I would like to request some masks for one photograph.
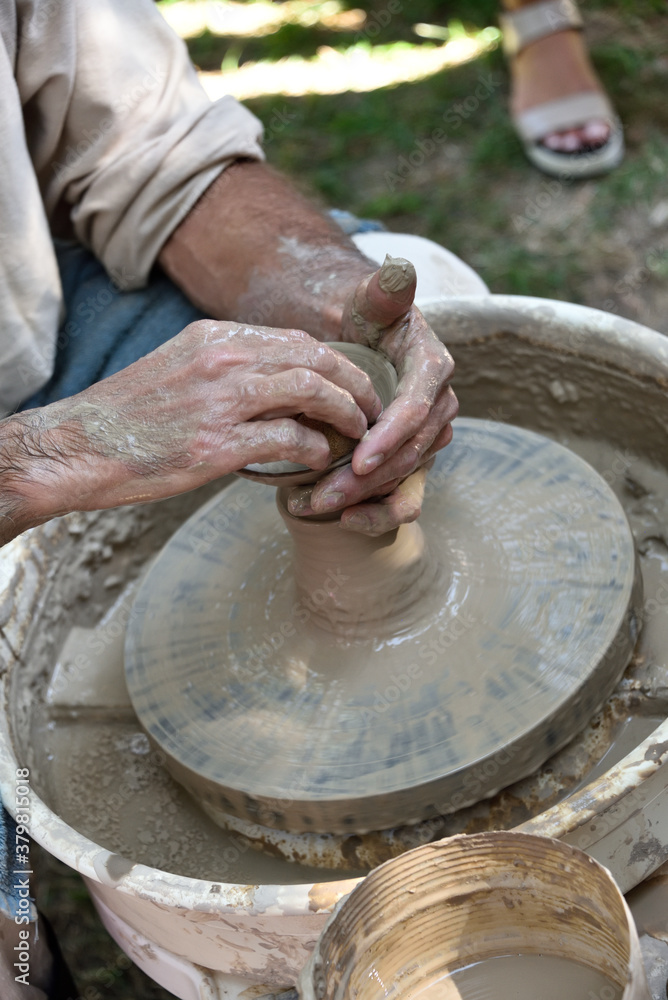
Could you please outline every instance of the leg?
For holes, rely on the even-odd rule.
[[[588,91],[605,93],[593,67],[581,33],[576,30],[564,30],[536,41],[515,56],[511,62],[512,90],[512,113],[520,113],[534,106],[557,98]],[[574,152],[581,148],[598,148],[606,142],[610,133],[610,127],[604,120],[594,120],[579,128],[549,134],[542,140],[549,149],[566,152]],[[503,7],[510,11],[533,5],[537,0],[504,0]]]
[[[623,141],[619,122],[592,65],[579,27],[582,21],[574,0],[502,0],[506,14],[501,18],[504,31],[504,46],[510,58],[512,81],[511,114],[528,156],[536,166],[548,173],[583,177],[610,170],[620,162],[623,155]]]
[[[96,382],[122,369],[178,334],[188,323],[204,317],[163,273],[156,273],[146,288],[133,291],[121,291],[109,277],[99,262],[85,248],[73,243],[56,243],[56,249],[65,303],[65,318],[59,331],[55,370],[50,382],[22,404],[21,409],[37,407],[76,394]]]

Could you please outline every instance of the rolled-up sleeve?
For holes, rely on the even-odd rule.
[[[94,252],[120,287],[142,287],[164,243],[222,169],[239,158],[262,159],[260,122],[231,96],[212,103],[201,88],[182,41],[172,32],[150,0],[39,0],[20,6],[21,16],[16,75],[24,109],[27,141],[49,219],[67,207],[77,238]]]

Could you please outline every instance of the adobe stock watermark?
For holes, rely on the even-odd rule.
[[[65,0],[42,0],[42,2],[32,5],[32,9],[25,18],[21,18],[20,31],[22,39],[30,34],[42,34],[48,23],[65,5]]]
[[[276,313],[276,308],[281,306],[288,302],[292,293],[290,288],[287,282],[277,284],[262,300],[247,317],[246,322],[252,326],[271,326]]]
[[[210,552],[213,545],[228,531],[234,520],[237,520],[239,515],[250,507],[252,502],[252,494],[245,492],[237,492],[234,498],[218,505],[207,520],[196,524],[194,529],[188,534],[188,543],[192,552],[199,555],[205,555]]]
[[[281,829],[281,824],[285,825],[284,817],[285,811],[291,808],[304,794],[309,788],[309,784],[305,773],[294,780],[286,790],[286,794],[279,798],[268,798],[259,803],[255,818],[260,826],[252,826],[247,829],[250,837],[259,837],[263,834],[262,827],[273,829]]]
[[[360,710],[362,724],[371,724],[377,715],[383,715],[411,689],[414,683],[422,678],[425,666],[434,666],[455,643],[475,625],[475,619],[468,613],[463,613],[454,617],[448,625],[438,631],[437,635],[419,647],[418,658],[424,663],[412,662],[403,669],[391,674],[384,689],[376,692],[373,704]],[[448,668],[444,665],[443,674],[447,673]]]
[[[274,631],[262,635],[263,642],[248,649],[247,662],[254,673],[265,670],[265,662],[291,638],[298,634],[298,626],[304,626],[330,602],[350,578],[338,568],[329,568],[322,582],[322,586],[315,589],[295,603],[291,608],[290,617],[274,626]]]
[[[148,782],[153,782],[163,774],[167,757],[161,750],[153,748],[144,733],[135,733],[128,741],[127,749],[131,749],[134,755],[134,764],[140,768],[141,776]],[[135,783],[138,772],[128,774],[119,787],[105,798],[105,805],[107,810],[117,813],[127,804],[137,800],[137,791]]]
[[[267,120],[263,121],[264,131],[262,145],[266,146],[280,136],[288,125],[297,118],[297,113],[289,111],[286,104],[281,108],[273,108],[271,113]]]
[[[512,219],[512,225],[516,232],[521,233],[537,223],[540,218],[553,204],[556,198],[574,181],[580,179],[580,174],[566,168],[555,178],[543,181],[538,192],[526,197],[523,211],[514,215]],[[599,150],[581,152],[577,158],[577,162],[580,167],[584,167],[588,162],[597,157]],[[612,135],[619,131],[620,126],[616,125],[613,130]]]
[[[139,607],[135,599],[136,590],[129,590],[114,607],[111,619],[87,631],[85,645],[72,657],[61,661],[63,667],[55,672],[49,686],[49,698],[61,695],[69,689],[79,676],[90,672],[96,659],[126,634],[129,624],[139,615],[144,614],[144,608]],[[61,650],[59,657],[63,655]]]
[[[262,146],[265,147],[269,145],[298,117],[296,113],[289,110],[286,104],[281,107],[274,107],[263,122],[263,129]],[[222,195],[221,186],[226,184],[231,176],[225,168],[214,180],[209,184],[189,211],[187,218],[191,219],[214,206]],[[255,160],[255,143],[249,139],[246,145],[241,147],[236,154],[239,160],[249,157]]]
[[[538,221],[544,212],[548,210],[558,196],[564,189],[564,184],[556,179],[543,181],[538,192],[526,198],[523,213],[514,215],[512,219],[513,228],[519,233],[524,232]]]
[[[507,786],[508,768],[522,751],[521,744],[511,744],[502,748],[464,774],[460,790],[456,791],[448,798],[434,804],[433,808],[436,815],[418,825],[415,831],[419,844],[424,844],[448,835],[444,830],[446,825],[447,817],[478,802],[482,796],[487,796],[492,782],[498,780],[499,788]]]
[[[649,249],[644,256],[643,261],[627,271],[613,286],[613,292],[624,302],[628,302],[652,277],[660,276],[668,266],[668,246],[665,242]],[[620,304],[613,299],[607,299],[602,303],[602,308],[611,313],[616,313],[620,311]]]
[[[98,967],[92,974],[94,982],[88,984],[75,1000],[103,1000],[104,995],[95,983],[99,984],[105,990],[113,986],[133,964],[131,959],[124,952],[120,952],[113,961],[103,966]]]
[[[20,928],[18,933],[19,943],[14,946],[15,959],[12,966],[17,970],[15,981],[24,985],[30,985],[31,956],[30,951],[30,932],[25,925],[30,925],[32,914],[32,900],[30,890],[30,876],[32,872],[30,865],[30,843],[29,836],[30,814],[30,770],[26,767],[16,769],[15,778],[15,816],[16,814],[14,865],[13,873],[14,881],[13,888],[18,900],[15,922]]]
[[[591,507],[599,502],[600,496],[599,489],[594,485],[584,484],[576,495],[570,502],[559,518],[551,523],[537,526],[532,536],[525,539],[526,551],[528,555],[549,553],[555,544],[559,544],[567,531],[572,531]],[[618,450],[614,455],[609,467],[599,473],[600,477],[610,486],[619,478],[624,475],[633,464],[634,460],[633,454],[627,450],[623,452]]]
[[[398,157],[394,170],[385,170],[384,179],[388,189],[392,192],[405,183],[409,176],[417,170],[447,142],[450,132],[460,127],[464,121],[477,112],[483,102],[487,100],[501,85],[501,78],[496,79],[489,73],[485,76],[479,76],[477,85],[472,93],[464,99],[452,103],[444,112],[442,118],[448,128],[435,128],[428,136],[416,139],[413,150],[406,155],[402,154]]]

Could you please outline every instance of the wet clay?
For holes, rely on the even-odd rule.
[[[545,955],[528,955],[518,954],[485,959],[439,977],[415,990],[400,996],[401,1000],[565,1000],[620,1000],[624,990],[599,971],[564,958]]]
[[[323,422],[311,419],[302,414],[296,419],[307,426],[323,432],[327,438],[332,452],[332,459],[326,470],[315,471],[297,463],[281,461],[252,464],[239,471],[238,475],[277,487],[314,483],[335,468],[350,461],[355,442]],[[394,400],[398,381],[397,374],[393,366],[385,356],[360,344],[339,342],[330,342],[329,346],[339,351],[369,376],[384,409]]]
[[[445,569],[429,546],[419,522],[406,524],[380,538],[340,530],[339,517],[299,517],[288,514],[287,503],[290,490],[279,490],[277,498],[278,509],[293,541],[292,571],[297,599],[311,609],[311,624],[341,639],[389,644],[396,636],[424,619],[426,607],[432,607],[434,593],[443,595]],[[323,588],[323,579],[331,581]]]
[[[404,258],[395,258],[387,253],[384,262],[380,270],[378,280],[379,285],[382,290],[389,293],[394,293],[405,290],[410,285],[416,283],[416,274],[414,266]]]
[[[170,776],[164,765],[164,756],[153,748],[137,722],[75,721],[62,719],[47,724],[48,758],[46,764],[49,796],[57,805],[59,813],[94,841],[126,859],[186,876],[247,885],[266,884],[285,885],[316,882],[322,878],[322,871],[307,864],[292,864],[254,850],[246,839],[233,831],[225,832],[204,814],[194,801]],[[364,874],[360,869],[337,872],[335,879]]]
[[[249,505],[219,531],[214,524],[244,486],[240,483],[182,527],[157,560],[140,589],[125,648],[129,693],[142,723],[167,756],[167,766],[215,819],[228,814],[268,827],[319,833],[365,832],[410,823],[460,809],[531,772],[584,726],[617,682],[635,643],[636,566],[633,539],[622,509],[606,483],[572,453],[529,431],[472,420],[459,420],[456,441],[437,457],[420,522],[375,539],[341,531],[337,524],[286,517],[294,546],[276,516],[272,491],[258,488]]]
[[[330,449],[332,462],[335,462],[347,454],[351,453],[356,443],[355,439],[345,436],[338,431],[332,425],[316,419],[310,418],[301,413],[297,418],[297,422],[309,428],[324,434],[327,439]]]

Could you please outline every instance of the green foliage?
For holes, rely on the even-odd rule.
[[[271,97],[246,102],[266,123],[278,105],[288,110],[291,122],[267,144],[269,159],[328,204],[382,220],[390,229],[416,232],[446,245],[476,267],[494,291],[587,301],[596,269],[611,271],[630,267],[622,250],[603,259],[597,242],[623,215],[642,206],[646,216],[655,202],[665,197],[668,156],[668,115],[660,29],[666,25],[663,17],[655,30],[639,19],[656,17],[651,0],[633,4],[601,0],[591,5],[619,18],[619,30],[593,49],[594,62],[626,125],[629,152],[623,165],[609,176],[587,182],[590,195],[565,227],[559,209],[525,217],[525,208],[544,183],[527,163],[507,113],[507,73],[500,50],[422,81],[368,92],[286,99]],[[496,23],[496,2],[407,2],[374,39],[374,44],[421,43],[411,28],[417,22],[447,27],[450,36]],[[273,36],[254,40],[255,51],[270,59],[285,51],[282,29]],[[292,35],[295,52],[308,53],[307,36],[316,39],[315,29],[302,29]],[[561,195],[565,210],[583,196],[583,185],[574,184]],[[482,80],[493,81],[489,94],[473,109],[471,98]],[[386,9],[386,1],[351,3],[347,7],[361,7],[372,16]],[[337,47],[351,45],[349,33],[331,33],[328,44]],[[668,265],[659,253],[653,259],[652,278],[658,280]],[[443,134],[422,162],[420,154],[438,129]],[[634,36],[624,29],[625,24],[640,26]]]
[[[606,229],[616,214],[625,209],[631,209],[648,211],[653,204],[668,195],[668,136],[654,132],[647,135],[636,156],[627,158],[620,167],[600,183],[595,201],[592,207],[592,218],[599,229]]]
[[[538,253],[516,243],[505,246],[503,253],[493,253],[488,256],[486,272],[486,280],[495,289],[501,289],[508,294],[527,295],[566,300],[573,299],[577,288],[584,276],[584,269],[577,261],[575,255],[557,257],[551,254]]]
[[[420,212],[424,210],[427,206],[428,199],[426,194],[414,191],[401,191],[403,192],[382,194],[366,202],[362,202],[358,205],[357,210],[361,216],[382,219],[389,219],[396,216]]]
[[[647,55],[640,50],[629,47],[616,41],[598,45],[594,48],[594,54],[597,70],[610,86],[614,87],[615,83],[620,84],[628,88],[637,84],[641,73],[648,61]]]

